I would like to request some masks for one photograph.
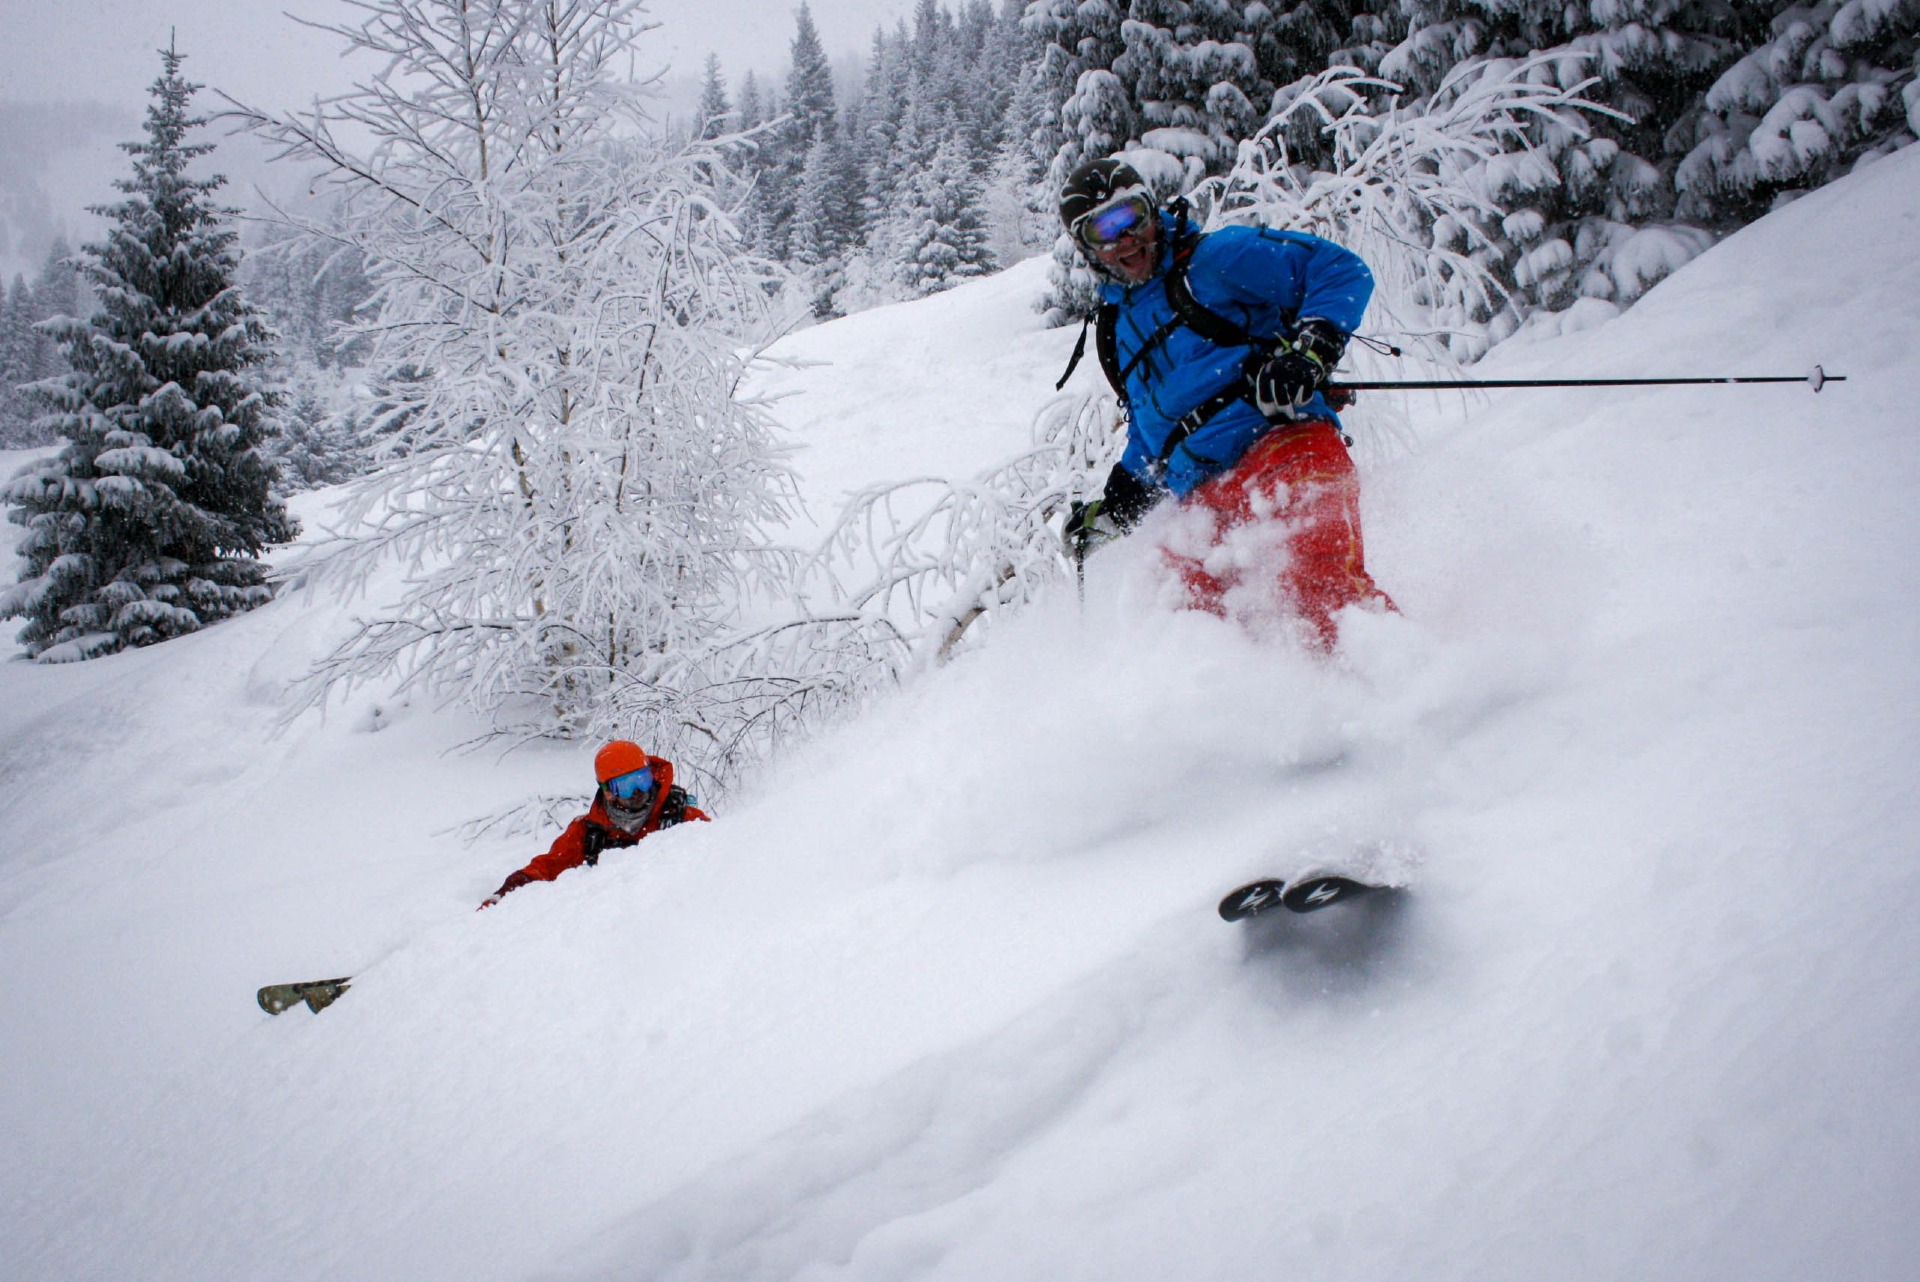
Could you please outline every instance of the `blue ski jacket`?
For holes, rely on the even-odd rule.
[[[1174,449],[1159,477],[1153,470],[1179,418],[1237,380],[1253,346],[1218,346],[1185,325],[1176,325],[1144,359],[1136,356],[1175,314],[1164,283],[1176,247],[1195,234],[1191,223],[1162,212],[1160,262],[1152,279],[1132,287],[1110,279],[1100,286],[1103,300],[1119,308],[1114,335],[1119,369],[1131,368],[1124,387],[1131,424],[1121,466],[1138,479],[1156,481],[1179,496],[1233,466],[1270,424],[1247,399],[1233,401]],[[1309,234],[1233,225],[1199,237],[1188,262],[1187,281],[1196,301],[1260,339],[1287,337],[1299,322],[1320,317],[1350,334],[1358,328],[1373,290],[1373,276],[1361,257],[1332,242]],[[1316,395],[1301,414],[1339,422],[1322,396]]]

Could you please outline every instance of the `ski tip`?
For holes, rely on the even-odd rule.
[[[1238,887],[1219,902],[1218,911],[1222,919],[1229,922],[1239,921],[1259,914],[1281,903],[1285,884],[1281,880],[1264,879]]]
[[[304,1001],[314,1014],[331,1004],[350,987],[350,977],[265,986],[257,991],[256,1001],[267,1014],[275,1016]]]
[[[1282,897],[1283,905],[1296,914],[1314,912],[1346,899],[1383,888],[1373,884],[1334,874],[1319,874],[1307,876],[1288,887]]]

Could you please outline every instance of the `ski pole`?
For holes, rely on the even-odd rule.
[[[1846,376],[1828,374],[1817,364],[1811,374],[1802,376],[1754,376],[1592,379],[1421,380],[1409,381],[1350,381],[1327,384],[1327,391],[1394,390],[1462,390],[1518,388],[1656,386],[1734,384],[1807,383],[1817,395],[1826,383],[1846,381]]]

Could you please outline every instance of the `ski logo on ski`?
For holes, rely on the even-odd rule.
[[[1374,885],[1336,874],[1320,873],[1307,876],[1287,887],[1282,896],[1282,903],[1297,914],[1317,911],[1341,900],[1376,889]]]
[[[1237,921],[1257,915],[1281,903],[1285,883],[1279,880],[1260,880],[1245,885],[1229,893],[1220,903],[1218,909],[1220,916],[1227,921]]]

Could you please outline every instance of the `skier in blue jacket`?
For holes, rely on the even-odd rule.
[[[1357,480],[1337,418],[1322,392],[1372,294],[1372,275],[1361,258],[1331,241],[1300,233],[1234,225],[1203,235],[1179,211],[1161,211],[1141,176],[1122,160],[1089,161],[1069,176],[1059,213],[1081,252],[1104,277],[1096,329],[1101,363],[1128,413],[1128,442],[1099,499],[1074,507],[1066,532],[1077,556],[1127,531],[1164,498],[1177,499],[1182,516],[1163,536],[1163,546],[1194,606],[1220,614],[1280,612],[1306,621],[1311,642],[1329,650],[1337,639],[1337,611],[1357,602],[1391,606],[1363,567]]]

